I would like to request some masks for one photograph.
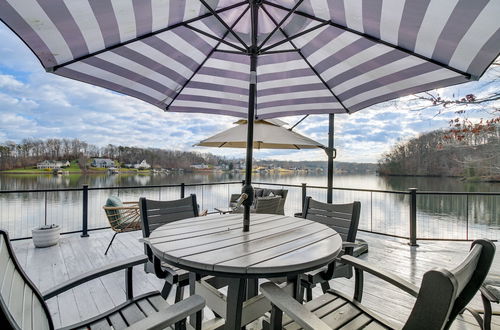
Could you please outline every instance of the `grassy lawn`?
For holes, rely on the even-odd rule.
[[[49,170],[42,169],[38,169],[35,167],[23,167],[25,168],[20,168],[9,170],[2,171],[2,173],[34,173],[47,174],[51,174],[52,172],[52,170],[48,169]]]
[[[66,168],[63,169],[63,170],[72,172],[77,171],[81,171],[80,166],[79,166],[77,161],[75,160],[70,162],[70,166]]]
[[[10,170],[1,171],[1,173],[14,173],[39,174],[52,174],[52,169],[39,169],[35,167],[37,166],[27,166],[29,167],[18,168]],[[81,170],[79,166],[77,161],[75,160],[76,161],[71,161],[70,166],[62,169],[64,171],[68,171],[74,173],[81,173]]]

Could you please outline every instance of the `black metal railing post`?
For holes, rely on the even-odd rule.
[[[410,198],[410,219],[409,217],[410,223],[409,240],[409,245],[412,246],[418,246],[417,241],[417,188],[409,188]]]
[[[302,211],[304,210],[305,202],[307,195],[307,183],[302,183]]]
[[[374,192],[370,191],[370,231],[373,231],[373,193]]]
[[[466,240],[469,240],[469,196],[470,195],[466,194]]]
[[[82,219],[82,232],[81,237],[88,237],[88,189],[88,185],[83,185],[83,200]]]
[[[180,186],[180,198],[184,198],[185,196],[185,183],[181,183]]]
[[[45,191],[44,194],[44,225],[47,225],[47,191]]]

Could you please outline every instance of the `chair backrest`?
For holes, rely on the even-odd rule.
[[[280,196],[277,196],[273,197],[258,197],[256,201],[255,212],[256,213],[274,214],[278,214],[278,210],[282,198]]]
[[[467,257],[453,270],[437,269],[425,272],[416,302],[406,323],[403,329],[448,329],[457,316],[465,307],[477,292],[487,275],[495,254],[495,246],[491,241],[485,240],[477,240],[472,243],[471,249]]]
[[[323,203],[315,200],[310,197],[306,197],[304,208],[302,214],[303,218],[324,224],[330,227],[339,233],[343,241],[350,242],[354,242],[356,238],[359,222],[361,203],[358,201],[346,204],[333,204]]]
[[[149,200],[143,197],[139,201],[142,224],[143,237],[149,237],[153,230],[165,224],[184,219],[198,216],[199,212],[196,199],[196,195],[192,194],[188,197],[176,200],[166,201]]]
[[[0,306],[1,310],[0,317],[0,323],[6,328],[19,329],[55,329],[48,309],[39,291],[29,279],[20,266],[15,256],[6,231],[0,229]]]

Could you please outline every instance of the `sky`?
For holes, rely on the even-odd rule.
[[[202,152],[207,152],[232,158],[245,158],[245,151],[241,149],[193,147],[195,143],[230,127],[238,118],[228,116],[164,112],[158,108],[137,99],[94,86],[46,73],[37,59],[24,43],[0,22],[0,144],[10,140],[18,143],[27,138],[45,139],[50,138],[76,138],[102,147],[108,144]],[[375,162],[397,142],[411,138],[432,130],[448,127],[448,121],[458,116],[451,111],[440,112],[435,108],[416,111],[421,105],[409,101],[414,98],[410,96],[394,101],[390,101],[350,114],[335,115],[335,146],[337,150],[337,161],[354,162]],[[498,83],[487,84],[499,70],[486,72],[481,80],[439,90],[439,94],[445,96],[488,93],[500,87]],[[287,150],[256,150],[253,156],[258,159],[302,160],[326,160],[326,154],[320,150],[291,151]],[[299,125],[294,130],[326,145],[328,137],[328,115],[311,115]],[[484,112],[472,110],[468,112],[469,117],[476,120],[484,116]],[[279,118],[291,125],[295,124],[302,116]]]

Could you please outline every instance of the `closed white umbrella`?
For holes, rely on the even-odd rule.
[[[318,148],[323,149],[327,149],[324,145],[307,137],[283,127],[285,123],[279,120],[258,120],[254,122],[254,136],[253,149],[314,149]],[[240,120],[235,122],[236,126],[219,133],[200,142],[194,146],[200,146],[224,148],[247,148],[247,120]]]

